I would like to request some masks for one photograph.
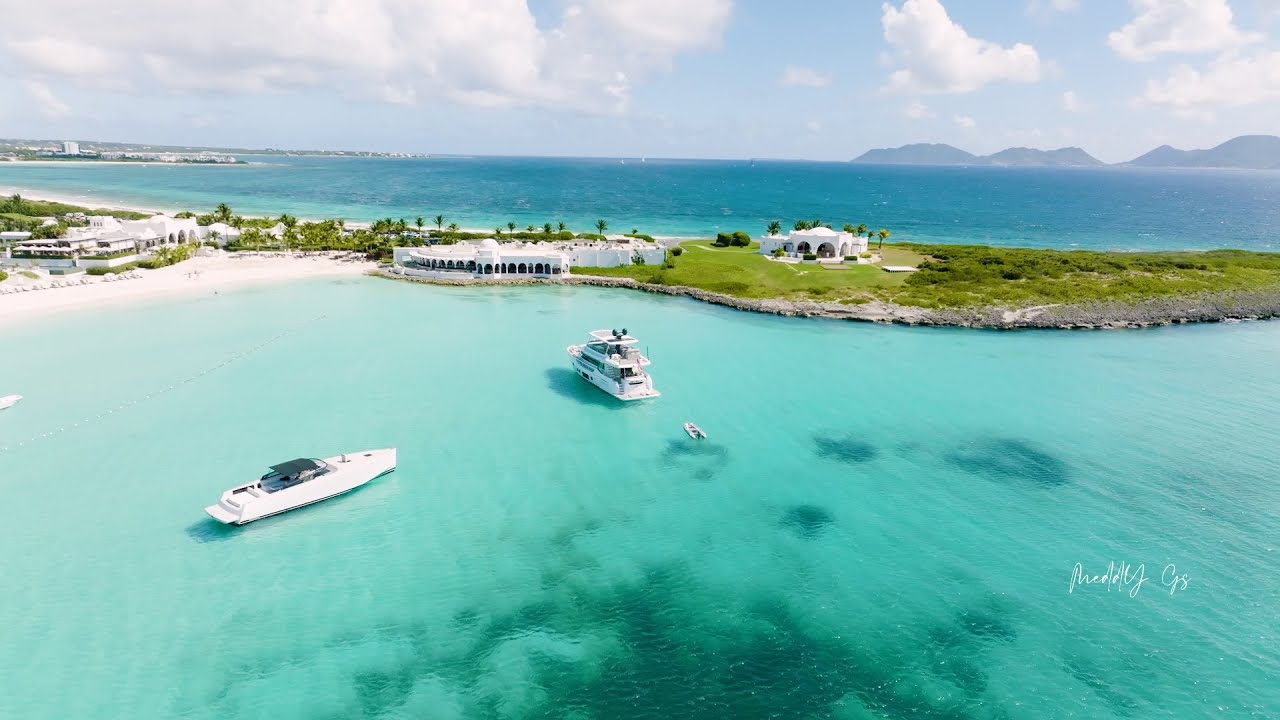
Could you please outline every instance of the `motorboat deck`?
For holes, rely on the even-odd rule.
[[[220,522],[239,525],[325,500],[350,491],[394,470],[396,466],[396,448],[389,448],[347,454],[325,459],[300,458],[275,465],[257,481],[235,487],[223,493],[218,503],[205,508],[207,514]]]

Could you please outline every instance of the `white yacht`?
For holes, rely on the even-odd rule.
[[[0,396],[0,410],[9,408],[24,398],[23,396],[15,394],[14,395]]]
[[[302,458],[271,466],[270,471],[255,482],[233,488],[223,493],[219,502],[204,509],[210,516],[222,523],[240,525],[328,499],[350,491],[394,470],[396,466],[396,448],[390,448],[346,454],[321,460]]]
[[[580,376],[620,400],[629,401],[658,397],[660,393],[654,389],[651,377],[644,369],[651,363],[635,346],[640,341],[628,335],[624,330],[598,330],[590,332],[592,341],[582,345],[572,345],[567,348],[574,369]]]

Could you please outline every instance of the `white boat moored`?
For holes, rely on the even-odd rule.
[[[691,422],[686,422],[683,427],[692,439],[703,439],[707,438],[707,434],[697,425]]]
[[[657,397],[661,395],[653,386],[652,379],[644,369],[651,361],[635,347],[639,341],[622,330],[598,330],[590,332],[592,341],[582,345],[572,345],[567,348],[574,370],[584,379],[620,400],[631,401]]]
[[[0,396],[0,409],[7,409],[23,399],[21,395],[14,394],[12,395]]]
[[[236,487],[224,492],[219,502],[205,508],[207,514],[222,523],[239,525],[325,500],[350,491],[394,470],[396,466],[396,448],[389,448],[346,454],[321,460],[301,458],[275,465],[257,481]]]

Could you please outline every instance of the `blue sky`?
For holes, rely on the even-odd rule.
[[[811,0],[783,3],[761,0],[277,0],[264,8],[259,0],[126,0],[110,7],[90,7],[77,0],[49,0],[12,9],[0,29],[0,136],[96,139],[180,144],[489,154],[802,158],[843,161],[873,147],[944,141],[981,154],[1009,146],[1080,146],[1107,161],[1123,161],[1165,142],[1180,147],[1208,147],[1239,134],[1280,132],[1280,0],[892,0]]]

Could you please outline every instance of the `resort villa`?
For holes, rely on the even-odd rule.
[[[788,235],[770,235],[759,238],[761,254],[771,255],[780,247],[788,257],[802,257],[807,254],[812,254],[820,258],[840,258],[858,255],[868,250],[868,241],[866,237],[856,236],[847,232],[836,231],[826,227],[819,227],[806,230],[795,231]]]
[[[107,216],[88,217],[89,227],[68,227],[65,237],[46,239],[22,239],[11,244],[9,260],[16,265],[38,266],[55,271],[68,271],[73,268],[101,267],[113,267],[130,263],[140,259],[140,253],[159,246],[176,245],[199,241],[207,233],[207,229],[199,227],[194,219],[176,219],[162,214],[143,220],[121,220]]]
[[[611,267],[634,264],[637,255],[647,264],[660,264],[665,260],[666,248],[661,245],[628,238],[624,240],[526,243],[521,242],[501,243],[491,237],[480,241],[466,241],[451,245],[434,245],[423,247],[395,248],[393,252],[393,272],[407,276],[431,278],[456,278],[461,277],[484,278],[556,277],[569,274],[571,267]]]

